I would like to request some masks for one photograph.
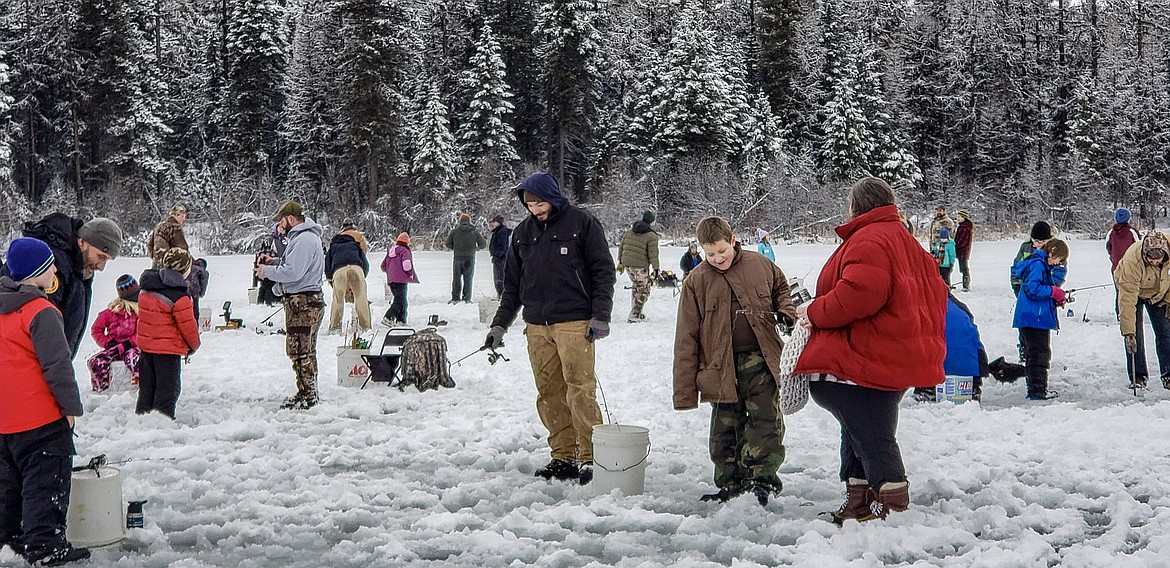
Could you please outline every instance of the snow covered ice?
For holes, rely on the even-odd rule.
[[[701,503],[697,497],[713,490],[707,447],[709,405],[685,413],[671,410],[671,368],[676,300],[669,289],[654,288],[642,324],[624,323],[631,302],[627,277],[619,274],[611,336],[597,344],[598,375],[611,420],[649,427],[652,445],[644,496],[592,495],[592,488],[534,478],[532,472],[549,460],[520,322],[511,328],[501,351],[512,360],[491,365],[483,352],[451,369],[457,388],[421,393],[375,385],[360,390],[337,387],[335,349],[342,337],[321,335],[319,342],[321,405],[305,412],[276,409],[295,389],[282,335],[256,335],[251,327],[277,308],[247,304],[251,256],[210,257],[211,287],[201,304],[219,315],[226,300],[248,328],[203,334],[204,345],[185,367],[177,420],[133,414],[135,393],[92,394],[84,359],[97,348],[88,337],[75,364],[87,412],[77,423],[77,464],[104,453],[123,470],[125,500],[145,499],[145,529],[131,529],[123,543],[95,551],[90,565],[147,567],[392,566],[857,566],[1170,566],[1170,394],[1154,381],[1143,398],[1126,389],[1124,351],[1112,307],[1112,287],[1079,293],[1052,340],[1051,388],[1061,393],[1055,401],[1025,402],[1023,381],[1008,386],[988,379],[982,405],[903,401],[899,437],[911,484],[911,508],[882,522],[832,524],[825,514],[841,503],[843,486],[837,479],[839,431],[836,421],[814,404],[786,419],[784,492],[763,509],[748,495],[725,504]],[[989,356],[1017,357],[1008,268],[1019,241],[974,243],[972,292],[958,295],[972,308]],[[415,257],[423,284],[410,286],[410,324],[421,329],[432,313],[449,322],[442,330],[452,361],[480,347],[487,331],[474,304],[449,305],[450,252],[418,252]],[[1067,289],[1111,282],[1102,240],[1072,240]],[[806,276],[810,288],[835,245],[776,245],[777,262],[789,277]],[[92,319],[113,296],[117,275],[141,273],[148,259],[119,257],[95,278]],[[490,260],[479,254],[474,295],[480,299],[492,291]],[[382,298],[383,275],[375,269],[368,279],[375,322],[389,303]],[[674,269],[683,248],[663,247],[663,268]],[[1158,374],[1151,333],[1147,331],[1149,365]],[[5,548],[0,566],[23,565]]]

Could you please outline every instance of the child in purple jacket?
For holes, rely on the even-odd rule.
[[[410,248],[410,235],[406,232],[402,232],[398,236],[394,245],[388,248],[386,256],[380,266],[385,274],[393,296],[393,300],[382,321],[382,325],[391,326],[398,324],[405,324],[407,319],[407,283],[419,283],[417,275],[414,270]]]

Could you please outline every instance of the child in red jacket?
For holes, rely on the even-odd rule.
[[[139,382],[139,368],[140,350],[137,344],[138,306],[139,284],[131,275],[125,274],[117,278],[116,285],[118,297],[111,301],[107,308],[100,313],[91,328],[91,334],[97,344],[103,349],[88,359],[87,363],[91,373],[92,388],[96,392],[102,392],[110,388],[111,376],[111,364],[115,361],[122,361],[131,372],[133,377],[132,381],[136,386]]]
[[[174,419],[180,389],[181,358],[195,352],[201,346],[192,298],[188,295],[187,278],[193,261],[188,251],[175,247],[164,253],[162,269],[144,271],[140,279],[138,344],[141,349],[139,395],[135,412],[142,414],[156,410]]]

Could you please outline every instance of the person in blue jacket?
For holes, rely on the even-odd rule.
[[[982,377],[989,375],[988,359],[972,314],[969,308],[952,294],[948,293],[948,308],[945,328],[947,351],[944,363],[944,373],[949,376],[972,377],[972,399],[977,401],[981,400]],[[934,388],[916,388],[914,394],[916,400],[933,402],[936,398]]]
[[[771,243],[769,233],[762,228],[757,230],[757,234],[758,238],[757,251],[761,254],[765,256],[775,264],[775,255]]]
[[[698,242],[691,242],[688,247],[688,251],[684,253],[680,259],[679,265],[684,279],[696,267],[703,261],[703,256],[698,252]]]
[[[1063,306],[1067,299],[1067,295],[1056,282],[1054,276],[1055,268],[1068,259],[1069,251],[1068,245],[1059,239],[1053,238],[1045,243],[1027,258],[1017,264],[1012,275],[1019,278],[1021,285],[1015,308],[1013,327],[1019,329],[1024,349],[1028,400],[1042,400],[1055,398],[1059,393],[1048,390],[1048,370],[1051,358],[1050,336],[1052,330],[1058,328],[1057,307]]]

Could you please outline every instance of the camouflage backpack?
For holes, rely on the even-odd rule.
[[[399,390],[403,390],[406,385],[413,384],[420,392],[440,387],[453,388],[455,384],[449,373],[448,359],[446,353],[447,347],[445,339],[437,333],[434,328],[426,328],[409,337],[403,345],[400,366],[400,379],[398,383]]]

